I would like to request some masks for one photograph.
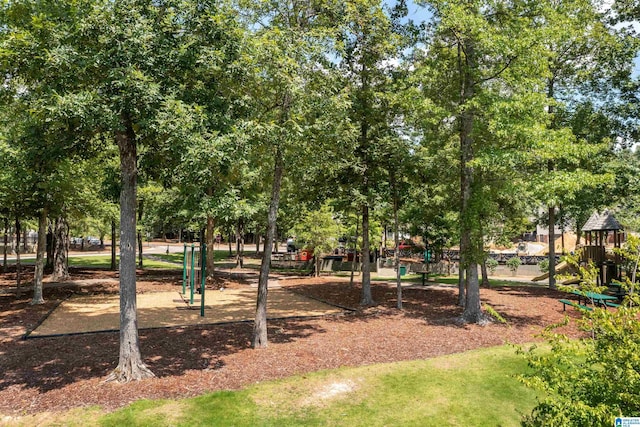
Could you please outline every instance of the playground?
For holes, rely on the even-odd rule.
[[[534,341],[545,326],[561,320],[565,314],[558,302],[561,293],[538,286],[516,284],[482,290],[482,299],[505,318],[509,324],[461,325],[455,321],[460,312],[455,285],[430,282],[427,286],[408,284],[404,291],[404,310],[400,313],[395,307],[396,286],[389,282],[374,282],[371,287],[376,306],[364,309],[359,306],[360,285],[349,286],[348,278],[271,277],[269,294],[269,347],[261,350],[251,349],[255,287],[254,278],[246,274],[220,272],[214,287],[207,288],[204,320],[200,318],[198,294],[191,309],[182,292],[182,276],[179,268],[173,271],[147,270],[138,272],[137,288],[139,301],[140,345],[145,362],[157,377],[124,385],[102,382],[117,362],[119,345],[116,319],[107,321],[107,305],[115,306],[118,298],[117,273],[104,270],[73,269],[70,281],[63,283],[45,283],[45,305],[29,306],[31,291],[17,299],[9,290],[15,279],[12,271],[0,276],[0,362],[4,371],[0,384],[0,414],[13,416],[97,405],[107,410],[117,408],[135,400],[194,396],[209,391],[241,388],[257,382],[333,368],[427,358],[502,344]],[[108,332],[84,333],[91,323],[103,323],[97,329]],[[93,310],[80,310],[76,304],[93,301]],[[235,304],[225,311],[219,305],[224,297]],[[148,324],[145,316],[153,313],[160,324]],[[574,337],[581,333],[569,326],[567,332]],[[166,306],[160,306],[159,295],[165,295]],[[577,310],[567,310],[568,316],[579,316]],[[157,298],[151,309],[144,304]],[[191,317],[189,323],[178,315]],[[61,316],[55,327],[54,318]],[[23,339],[31,331],[32,338]]]

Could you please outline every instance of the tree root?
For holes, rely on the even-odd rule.
[[[134,380],[140,380],[155,377],[155,375],[147,368],[145,364],[139,361],[127,360],[123,361],[105,378],[104,382],[106,383],[115,381],[121,383],[127,383]]]

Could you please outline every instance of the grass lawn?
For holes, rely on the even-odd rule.
[[[244,390],[218,392],[184,400],[140,401],[111,414],[102,414],[99,408],[78,409],[49,420],[63,425],[138,426],[305,426],[311,425],[364,426],[443,426],[456,425],[479,426],[518,426],[523,414],[529,414],[536,401],[534,392],[520,384],[513,376],[527,369],[524,358],[515,354],[514,347],[501,346],[425,360],[324,371],[272,382],[261,383]]]
[[[433,275],[429,274],[427,280],[431,283],[438,283],[456,285],[458,284],[458,276],[449,276]],[[505,280],[490,278],[489,281],[491,287],[514,286],[519,286],[532,285],[528,282],[520,282],[512,280]],[[417,274],[408,274],[401,277],[401,281],[422,284],[422,276]],[[397,277],[375,277],[371,279],[374,281],[395,281]]]
[[[153,254],[154,257],[161,259],[166,260],[170,262],[182,264],[184,255],[183,252],[176,252],[178,253],[160,254]],[[214,258],[215,262],[223,261],[227,259],[229,254],[228,250],[214,250]],[[188,246],[188,250],[190,251],[190,246]]]
[[[111,254],[107,255],[85,256],[75,256],[69,257],[69,265],[74,267],[97,268],[109,268],[111,265]],[[144,268],[176,269],[182,268],[181,267],[170,263],[148,259],[144,258]],[[32,265],[35,263],[35,259],[29,259],[21,261],[22,264],[28,264]],[[117,255],[116,262],[118,262],[119,258]]]

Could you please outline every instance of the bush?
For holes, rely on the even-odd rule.
[[[549,261],[548,259],[544,259],[538,263],[538,266],[541,272],[543,273],[547,273],[549,270]]]
[[[488,258],[486,261],[486,266],[490,273],[493,274],[494,274],[499,264],[498,261],[493,258]]]
[[[506,264],[512,273],[512,275],[516,273],[521,263],[520,257],[516,256],[507,260]]]
[[[552,350],[541,354],[533,348],[526,353],[532,373],[521,376],[522,383],[544,392],[545,396],[523,422],[524,426],[613,426],[615,417],[640,417],[640,323],[638,319],[640,298],[632,292],[626,298],[622,307],[614,311],[594,306],[593,311],[585,311],[582,318],[575,320],[583,331],[588,332],[588,338],[572,339],[557,332],[557,327],[565,325],[570,321],[567,316],[561,324],[548,327],[544,334]],[[597,270],[592,264],[587,267],[579,266],[578,256],[564,258],[571,264],[578,268],[583,279],[579,288],[584,291],[600,291],[604,288],[596,285]],[[622,287],[631,290],[628,282]],[[634,258],[640,260],[637,251]]]

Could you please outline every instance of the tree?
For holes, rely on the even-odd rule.
[[[545,163],[544,179],[533,181],[538,184],[536,191],[548,207],[549,251],[549,288],[555,288],[555,247],[556,207],[562,204],[562,198],[570,197],[585,186],[593,188],[606,181],[606,177],[594,174],[582,164],[594,155],[596,148],[577,138],[568,128],[563,128],[558,113],[563,104],[587,96],[594,87],[598,91],[628,74],[633,51],[624,34],[607,27],[602,13],[598,10],[599,6],[588,0],[574,0],[562,2],[552,1],[539,3],[544,23],[541,27],[546,58],[545,69],[545,89],[547,100],[546,110],[549,115],[544,135],[539,141],[533,156],[537,164]]]
[[[292,169],[301,162],[300,153],[311,151],[310,147],[324,135],[330,134],[340,121],[333,120],[334,125],[327,117],[335,118],[344,108],[344,103],[340,104],[341,95],[332,82],[333,71],[328,56],[328,49],[332,42],[330,30],[334,24],[335,17],[332,3],[320,5],[313,2],[275,3],[249,2],[246,9],[250,27],[254,29],[250,53],[251,61],[246,64],[251,73],[250,92],[255,101],[254,114],[243,129],[254,142],[252,156],[260,156],[266,167],[271,170],[269,180],[270,190],[267,229],[259,279],[257,303],[253,337],[253,348],[259,348],[267,346],[266,308],[268,279],[272,247],[276,234],[276,223],[283,179],[286,170]],[[329,125],[325,130],[320,124]]]
[[[362,224],[362,290],[361,305],[369,306],[374,304],[371,292],[370,271],[370,247],[369,232],[371,209],[375,205],[378,194],[378,183],[383,182],[383,159],[390,153],[383,149],[382,140],[389,137],[391,133],[390,126],[394,119],[391,99],[394,88],[392,74],[395,67],[393,63],[398,57],[403,46],[401,37],[395,30],[392,20],[383,8],[382,2],[375,0],[361,0],[347,3],[344,10],[343,23],[340,32],[340,42],[345,46],[340,52],[340,64],[351,99],[350,120],[358,127],[358,135],[352,156],[353,163],[346,165],[343,173],[351,178],[346,182],[352,192],[351,199],[355,201],[354,206],[360,211]]]
[[[111,139],[118,148],[121,174],[120,203],[120,363],[107,379],[122,381],[145,378],[152,375],[142,361],[139,345],[136,309],[136,212],[138,163],[148,171],[152,165],[158,171],[162,171],[178,158],[175,153],[192,138],[203,136],[201,109],[187,100],[182,100],[185,70],[190,70],[195,63],[202,62],[221,44],[220,31],[225,31],[225,19],[216,20],[215,15],[224,5],[203,8],[199,3],[188,1],[137,1],[133,0],[31,3],[26,1],[7,4],[8,13],[2,16],[19,16],[14,26],[29,25],[31,16],[41,16],[44,23],[56,22],[51,26],[53,37],[46,39],[54,47],[46,52],[37,50],[38,58],[45,58],[49,66],[56,65],[57,86],[49,89],[55,92],[56,116],[66,116],[66,121],[55,121],[76,131],[76,139],[95,147],[106,146],[105,139]],[[209,29],[201,43],[191,43],[201,23]],[[32,61],[23,75],[38,72]],[[17,50],[20,60],[30,56],[32,52]],[[175,139],[176,130],[183,130],[177,135],[188,139]]]
[[[331,253],[333,249],[338,246],[338,239],[341,235],[342,231],[340,225],[334,217],[334,213],[328,204],[324,204],[319,210],[305,212],[300,215],[298,222],[289,233],[296,236],[297,242],[301,242],[304,248],[313,251],[315,263],[315,273],[318,277],[320,273],[320,261],[323,254]]]
[[[482,220],[491,204],[486,204],[484,198],[489,191],[501,192],[491,179],[497,169],[502,172],[517,168],[522,160],[521,152],[526,145],[525,128],[522,122],[535,123],[532,116],[540,115],[540,96],[535,92],[539,70],[540,51],[538,47],[532,18],[535,14],[527,2],[496,2],[472,1],[460,3],[434,1],[427,3],[435,15],[433,29],[426,51],[419,53],[419,60],[422,89],[427,99],[423,102],[428,108],[426,115],[432,115],[424,122],[448,129],[459,145],[459,213],[461,269],[466,273],[466,282],[460,281],[461,298],[465,289],[463,320],[469,322],[483,322],[485,318],[481,310],[479,289],[478,266],[484,259],[483,242],[485,230]],[[439,143],[446,146],[447,139]]]

